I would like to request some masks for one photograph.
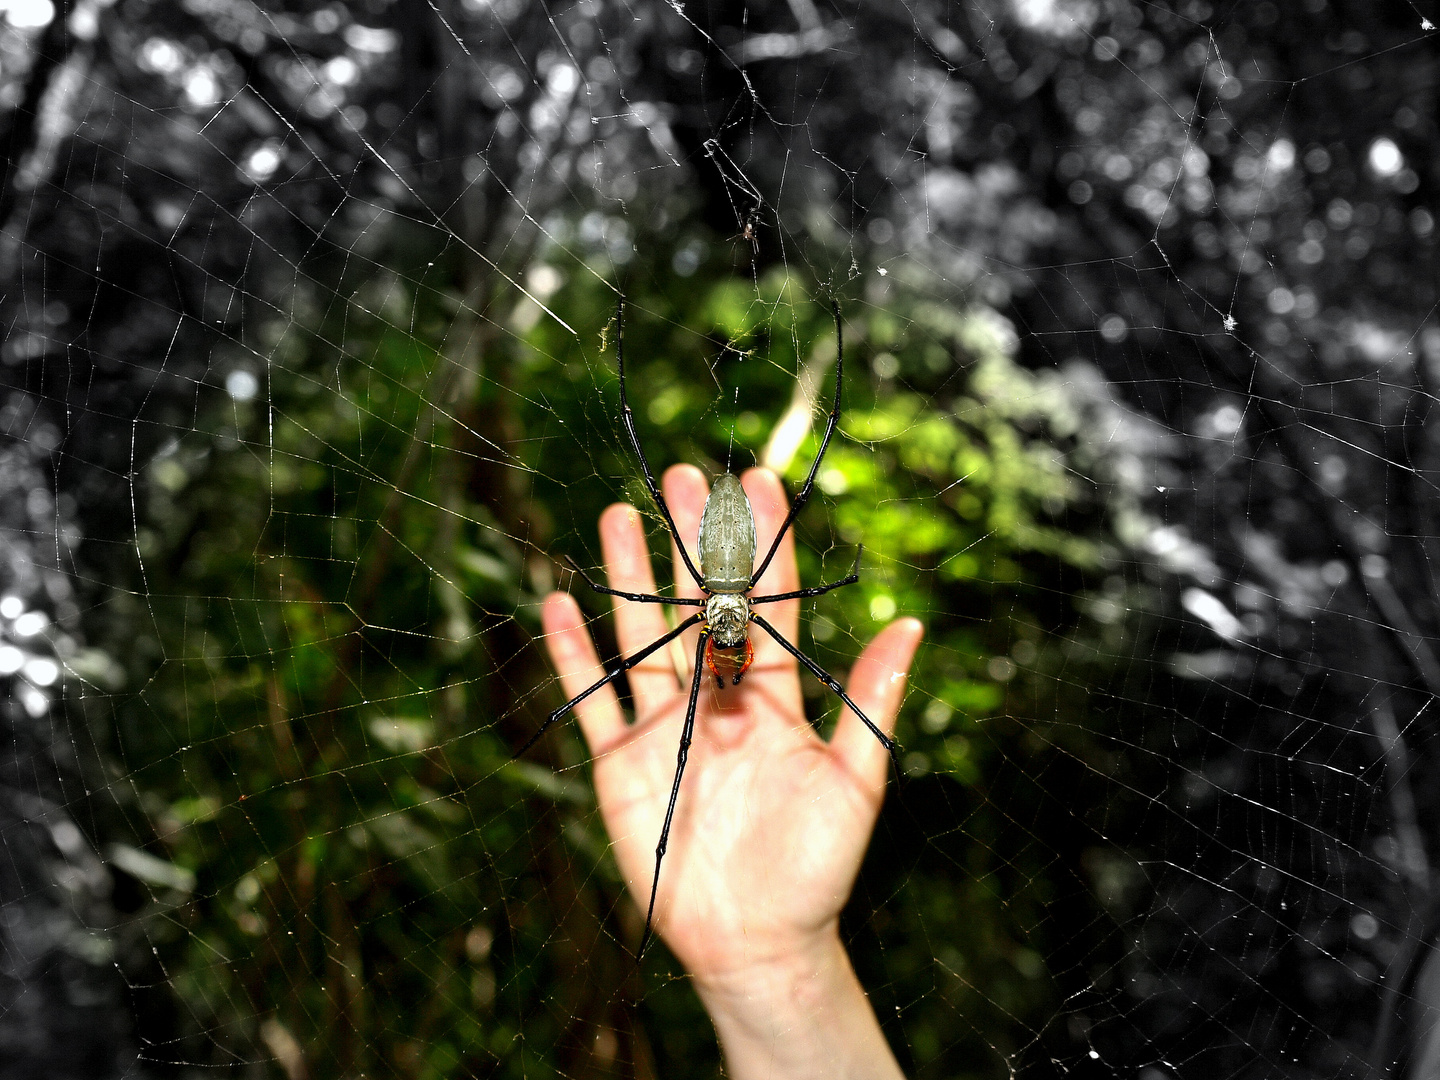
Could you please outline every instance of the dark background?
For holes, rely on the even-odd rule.
[[[0,1069],[6,1076],[714,1075],[709,1028],[676,972],[627,959],[636,921],[608,867],[574,738],[561,733],[519,768],[508,757],[559,697],[534,640],[533,603],[560,575],[555,552],[594,564],[594,513],[618,496],[643,503],[617,421],[607,321],[625,289],[650,459],[724,467],[735,448],[759,456],[801,370],[824,363],[825,295],[840,298],[851,330],[846,426],[825,502],[801,521],[808,581],[863,540],[878,559],[857,595],[817,610],[804,645],[841,669],[887,610],[924,614],[932,632],[900,734],[909,750],[846,923],[856,961],[907,1071],[919,1076],[1428,1076],[1435,1070],[1436,792],[1437,623],[1435,218],[1437,50],[1426,4],[1341,2],[607,3],[119,3],[7,8],[0,61],[0,320],[0,669],[4,669]]]

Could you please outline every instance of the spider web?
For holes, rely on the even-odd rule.
[[[660,950],[633,962],[643,920],[610,858],[578,735],[567,726],[512,760],[562,695],[540,640],[538,604],[556,586],[579,596],[603,654],[616,652],[609,616],[561,561],[598,571],[597,514],[620,498],[643,509],[656,551],[665,541],[619,419],[612,313],[625,294],[630,392],[651,463],[779,470],[794,492],[816,451],[836,354],[829,299],[846,318],[845,414],[796,533],[804,584],[842,577],[863,542],[862,582],[807,605],[799,646],[842,677],[864,644],[896,614],[928,626],[897,733],[905,754],[842,927],[848,949],[904,1070],[913,1076],[1431,1076],[1438,1065],[1434,836],[1435,518],[1435,34],[1425,6],[1305,0],[1296,4],[1061,0],[766,5],[418,0],[253,5],[239,0],[7,0],[0,8],[0,100],[8,169],[1,199],[0,681],[5,683],[1,1057],[5,1076],[711,1076],[722,1069],[713,1034],[683,972]],[[814,684],[806,708],[828,725],[835,704]]]

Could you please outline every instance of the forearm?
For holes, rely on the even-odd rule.
[[[726,1061],[728,1075],[739,1080],[895,1080],[903,1076],[837,934],[826,936],[804,955],[782,962],[773,962],[697,983],[697,989],[713,1021]]]

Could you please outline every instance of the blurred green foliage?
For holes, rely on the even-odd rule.
[[[575,732],[561,729],[521,762],[511,755],[561,697],[536,640],[538,601],[555,582],[571,586],[558,555],[595,566],[595,518],[606,503],[624,497],[648,512],[657,549],[664,538],[619,424],[613,286],[581,265],[531,267],[529,297],[463,301],[439,269],[379,276],[331,310],[300,311],[275,334],[258,397],[224,401],[150,466],[144,595],[122,626],[141,690],[119,705],[117,744],[160,855],[194,875],[194,892],[154,892],[155,939],[196,1041],[182,1057],[218,1064],[261,1057],[318,1076],[714,1075],[717,1050],[695,998],[662,956],[634,969],[639,920],[609,859]],[[1069,1033],[1046,1029],[1060,999],[1103,989],[1119,941],[1089,888],[1104,762],[1086,689],[1099,655],[1080,598],[1104,580],[1114,553],[1104,493],[1076,470],[1066,443],[1078,420],[1062,388],[1015,367],[1008,327],[986,307],[941,308],[895,278],[842,303],[846,331],[844,412],[814,498],[797,524],[803,581],[839,576],[863,542],[862,582],[813,602],[799,645],[841,676],[865,640],[897,614],[918,614],[929,628],[898,734],[907,756],[845,923],[858,966],[907,1069],[915,1076],[999,1076]],[[770,443],[806,371],[820,391],[812,419],[823,422],[836,348],[830,310],[816,283],[779,271],[752,282],[711,264],[682,277],[659,263],[632,268],[625,347],[641,440],[655,468],[690,460],[713,474],[776,455],[794,491],[818,449],[817,423],[786,449]],[[833,703],[811,684],[813,711],[833,716]],[[605,619],[596,620],[602,651],[615,649]]]

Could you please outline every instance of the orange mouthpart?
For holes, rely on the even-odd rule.
[[[753,661],[753,645],[747,636],[743,648],[716,648],[713,639],[707,640],[706,651],[706,662],[709,669],[716,679],[719,686],[723,687],[727,676],[731,679],[732,685],[737,685]]]

